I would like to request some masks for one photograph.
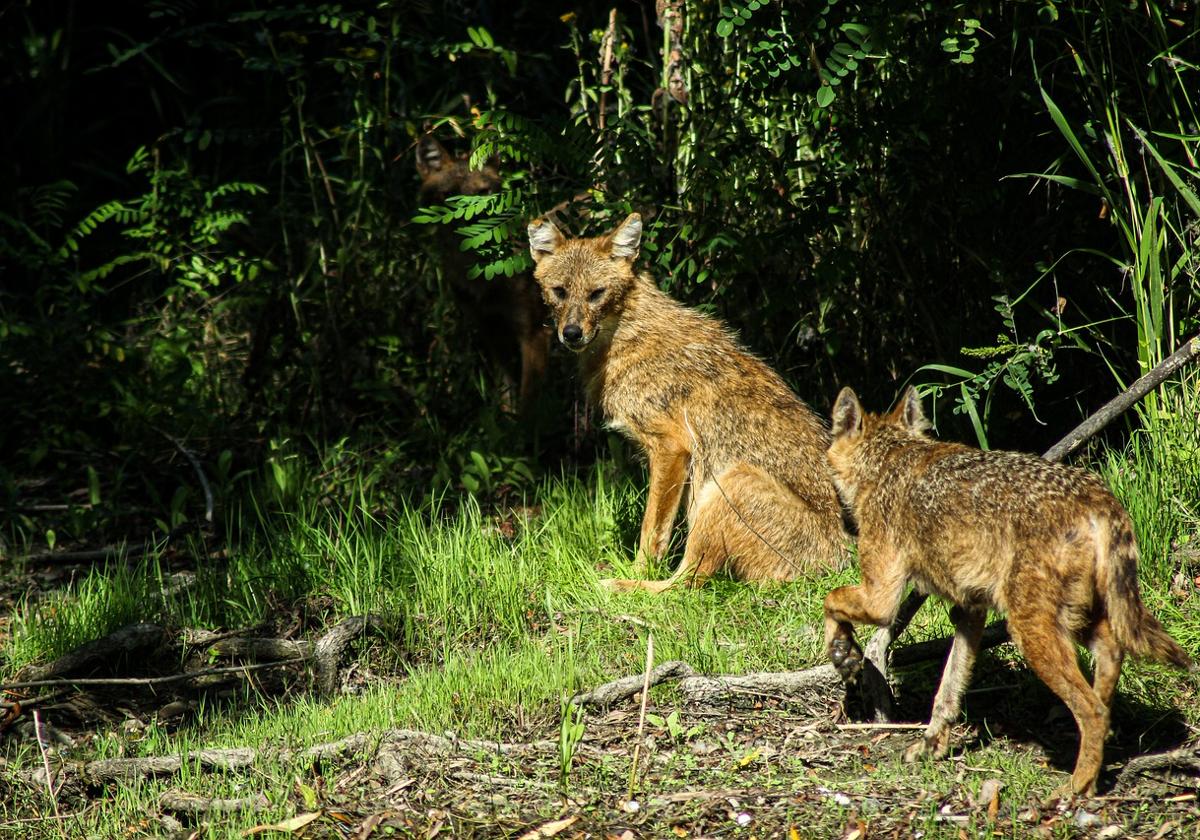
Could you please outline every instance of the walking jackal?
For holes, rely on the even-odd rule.
[[[600,406],[609,424],[638,443],[649,458],[650,484],[635,566],[644,576],[648,559],[664,555],[686,486],[689,530],[683,560],[674,575],[665,581],[611,580],[604,583],[612,589],[659,592],[679,583],[697,585],[723,569],[742,580],[784,580],[841,566],[846,562],[841,510],[824,455],[830,437],[824,425],[766,364],[745,351],[723,324],[679,304],[657,288],[649,276],[634,272],[643,223],[634,213],[608,234],[594,238],[566,239],[550,221],[534,220],[528,231],[537,280],[553,316],[560,342],[578,354],[582,377],[592,403]]]
[[[523,416],[530,416],[545,377],[549,354],[550,332],[546,325],[549,316],[536,283],[526,274],[487,280],[467,276],[472,259],[460,249],[458,239],[448,227],[440,226],[438,242],[443,275],[489,363],[499,371],[504,389],[503,402],[511,403],[514,389],[518,408]],[[421,178],[420,199],[423,205],[444,202],[450,195],[481,195],[493,192],[500,186],[500,177],[493,164],[472,170],[466,157],[452,155],[431,135],[424,135],[417,144],[416,165]]]
[[[951,601],[955,636],[924,738],[909,749],[908,760],[926,752],[943,756],[975,660],[988,608],[1006,612],[1010,635],[1037,675],[1067,704],[1080,730],[1079,753],[1072,777],[1055,795],[1091,794],[1100,769],[1112,699],[1126,652],[1187,669],[1191,661],[1141,602],[1137,577],[1138,552],[1128,513],[1095,475],[1025,454],[983,451],[926,438],[927,423],[914,390],[908,389],[897,408],[887,415],[866,414],[849,388],[839,394],[833,412],[833,442],[828,453],[836,484],[858,523],[862,585],[836,588],[825,599],[826,639],[830,658],[844,679],[854,679],[863,662],[850,623],[891,625],[908,582]],[[1094,658],[1094,676],[1090,686],[1079,668],[1073,641],[1088,644]]]

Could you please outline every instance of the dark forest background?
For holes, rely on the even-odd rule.
[[[523,231],[530,218],[557,207],[566,229],[600,233],[632,209],[648,218],[643,263],[678,298],[724,317],[823,415],[838,387],[851,383],[872,406],[887,405],[908,381],[934,396],[940,434],[1008,448],[1042,449],[1197,330],[1198,10],[1193,2],[741,2],[250,2],[167,0],[138,4],[27,0],[0,8],[0,504],[16,517],[32,496],[91,500],[57,531],[90,542],[136,499],[168,530],[204,507],[181,453],[194,452],[222,494],[255,475],[287,494],[294,464],[312,462],[331,488],[344,476],[398,493],[514,487],[594,457],[612,444],[585,414],[569,360],[557,350],[534,432],[511,415],[480,355],[478,337],[440,275],[438,227],[452,231],[484,284],[529,269]],[[496,159],[501,190],[421,209],[414,148],[426,130],[478,163]]]

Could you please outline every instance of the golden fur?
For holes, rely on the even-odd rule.
[[[722,323],[683,306],[658,289],[649,276],[634,271],[641,235],[641,218],[634,213],[610,233],[596,238],[567,239],[549,221],[537,220],[528,228],[535,272],[561,341],[578,353],[582,377],[591,401],[600,407],[610,425],[638,443],[649,459],[650,485],[637,556],[638,574],[644,574],[648,559],[664,555],[685,488],[692,490],[687,505],[689,532],[682,563],[668,581],[606,580],[609,588],[660,591],[681,582],[695,586],[722,569],[743,580],[783,580],[844,565],[846,556],[840,507],[823,454],[830,438],[824,425],[767,365],[744,350]]]
[[[883,416],[864,413],[854,393],[844,388],[835,403],[829,460],[839,489],[857,521],[862,585],[836,588],[825,599],[826,638],[831,659],[844,678],[853,679],[861,665],[861,653],[853,637],[852,623],[891,625],[908,583],[953,602],[956,633],[925,735],[909,752],[909,759],[925,751],[944,755],[975,658],[988,608],[1007,613],[1010,635],[1035,672],[1068,706],[1080,729],[1080,749],[1072,778],[1057,793],[1091,793],[1100,769],[1110,706],[1126,652],[1186,668],[1191,661],[1140,601],[1137,577],[1137,548],[1128,514],[1096,475],[1021,453],[984,451],[929,439],[919,400],[910,388],[895,411]],[[1089,686],[1075,658],[1074,640],[1090,645],[1095,661],[1094,679]]]

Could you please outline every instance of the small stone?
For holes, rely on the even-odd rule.
[[[1082,829],[1088,829],[1096,826],[1101,823],[1101,818],[1094,814],[1081,808],[1077,810],[1074,819],[1075,824]]]
[[[737,814],[736,820],[737,824],[742,827],[746,827],[752,822],[752,818],[750,814],[744,812]]]
[[[1112,824],[1102,829],[1095,835],[1097,840],[1113,840],[1122,835],[1123,831],[1121,825]]]
[[[637,813],[640,809],[640,803],[635,800],[630,800],[622,803],[622,809],[628,813]]]

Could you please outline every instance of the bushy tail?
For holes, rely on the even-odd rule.
[[[1103,545],[1104,535],[1100,534],[1099,562],[1101,566],[1098,576],[1105,590],[1104,595],[1109,621],[1116,639],[1124,649],[1136,656],[1148,658],[1183,669],[1193,667],[1191,658],[1166,631],[1160,622],[1150,613],[1141,600],[1137,574],[1138,551],[1128,516],[1121,510],[1111,517],[1107,545]]]

